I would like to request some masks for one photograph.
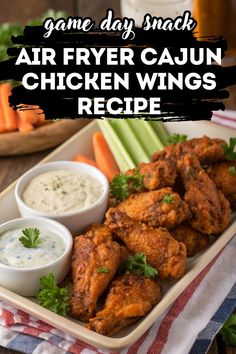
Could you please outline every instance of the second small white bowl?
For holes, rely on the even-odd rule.
[[[87,227],[94,223],[101,223],[104,217],[107,208],[109,193],[109,182],[103,173],[96,168],[87,164],[68,161],[60,161],[48,163],[34,167],[23,175],[16,184],[15,195],[16,200],[20,213],[22,217],[44,217],[52,219],[61,223],[64,225],[75,235],[82,232]],[[56,170],[70,170],[77,171],[80,173],[85,173],[97,179],[103,185],[103,192],[100,198],[91,206],[80,210],[56,215],[38,211],[26,205],[22,198],[22,194],[31,179],[41,174],[51,171],[55,171]]]
[[[35,296],[40,288],[40,278],[47,275],[51,272],[55,275],[57,283],[60,283],[65,277],[69,271],[71,251],[72,251],[73,239],[71,233],[62,225],[55,221],[44,218],[20,218],[12,220],[0,225],[0,237],[5,232],[17,229],[34,228],[43,229],[53,233],[57,237],[62,239],[65,245],[65,251],[56,260],[44,265],[36,267],[19,268],[6,265],[0,262],[0,285],[1,285],[14,292],[23,296]]]

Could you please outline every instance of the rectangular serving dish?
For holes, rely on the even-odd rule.
[[[74,337],[98,348],[115,352],[123,350],[139,339],[176,299],[184,290],[209,263],[224,247],[232,238],[236,231],[236,222],[232,222],[228,229],[204,252],[188,260],[188,270],[185,276],[177,282],[165,284],[162,300],[150,313],[137,323],[120,332],[114,337],[110,338],[96,333],[85,328],[81,322],[59,316],[36,304],[34,300],[20,296],[0,286],[0,299],[13,306],[28,313],[69,334]],[[92,122],[55,150],[39,163],[41,164],[52,161],[65,160],[70,160],[78,153],[93,157],[92,140],[92,136],[94,132],[100,130],[96,122]],[[205,135],[212,137],[219,137],[227,140],[231,137],[235,135],[235,131],[231,129],[222,127],[209,122],[174,122],[165,124],[171,134],[176,133],[187,134],[189,138]],[[0,194],[0,223],[19,217],[19,214],[14,197],[14,191],[15,183],[14,183]]]

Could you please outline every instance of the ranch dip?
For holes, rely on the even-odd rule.
[[[69,212],[75,212],[91,206],[103,195],[103,186],[97,179],[87,174],[69,170],[54,170],[39,175],[35,177],[29,182],[24,191],[22,197],[26,205],[38,211],[53,214],[55,215],[62,214]]]
[[[14,267],[19,268],[25,268],[29,267],[32,268],[47,265],[59,258],[64,252],[66,247],[65,243],[61,237],[56,234],[51,233],[46,231],[40,230],[40,238],[43,242],[36,248],[27,248],[23,246],[19,239],[22,235],[22,229],[17,229],[8,231],[0,235],[0,262],[5,265]]]

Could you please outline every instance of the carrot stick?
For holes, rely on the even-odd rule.
[[[95,161],[83,155],[77,154],[74,158],[73,160],[77,162],[85,163],[91,165],[95,167],[98,167]]]
[[[17,130],[17,115],[15,111],[10,107],[8,101],[9,97],[11,94],[11,85],[8,83],[2,83],[4,84],[0,85],[0,104],[2,109],[5,125],[7,131],[12,131]]]
[[[6,132],[6,130],[4,118],[2,108],[0,104],[0,133]]]
[[[38,126],[44,124],[45,120],[45,115],[42,109],[38,108],[40,107],[36,105],[31,105],[27,107],[30,108],[31,108],[34,113],[34,118],[33,122],[32,122],[34,126]]]
[[[106,175],[110,182],[117,174],[121,173],[120,172],[116,162],[106,141],[102,133],[100,132],[95,132],[93,136],[93,145],[95,157],[96,162],[99,169]]]
[[[33,130],[34,129],[33,124],[34,114],[32,111],[28,110],[20,110],[18,111],[17,112],[18,128],[20,132],[24,133],[25,132],[29,132]]]

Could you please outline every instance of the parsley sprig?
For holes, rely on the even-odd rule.
[[[233,176],[235,176],[236,174],[236,170],[235,166],[230,166],[228,169],[229,174]]]
[[[55,278],[55,276],[53,273],[49,273],[48,275],[41,278],[40,279],[41,291],[40,289],[37,298],[39,302],[40,305],[62,316],[66,316],[66,315],[69,311],[69,292],[68,288],[64,287],[61,288],[57,286]]]
[[[222,334],[223,339],[226,343],[228,345],[236,346],[236,315],[234,314],[229,317],[229,318],[223,326],[220,331],[221,336]]]
[[[170,204],[174,202],[174,198],[173,194],[169,193],[170,194],[166,194],[162,200],[163,204],[164,203]]]
[[[109,270],[106,266],[102,266],[98,268],[97,267],[97,272],[100,273],[108,273],[109,271]]]
[[[174,144],[184,142],[187,140],[188,136],[184,134],[175,134],[171,135],[168,139],[168,143],[170,144]]]
[[[145,255],[142,253],[136,253],[135,255],[131,256],[128,257],[127,261],[122,264],[121,268],[121,272],[125,271],[139,275],[143,274],[144,276],[149,278],[151,277],[155,278],[158,274],[158,271],[153,267],[149,264],[147,263],[147,259]]]
[[[43,242],[41,238],[40,240],[40,230],[36,228],[24,228],[26,229],[22,230],[23,236],[20,237],[19,240],[25,248],[36,248],[42,244]]]
[[[225,157],[229,160],[235,160],[236,158],[236,153],[235,149],[236,143],[236,137],[234,138],[230,138],[229,144],[223,144],[221,145],[225,153]]]
[[[111,190],[112,196],[116,198],[118,200],[124,200],[128,198],[131,193],[138,192],[142,189],[143,185],[143,177],[138,170],[137,172],[136,170],[135,174],[130,176],[123,173],[119,174],[120,175],[115,176],[111,184]]]

